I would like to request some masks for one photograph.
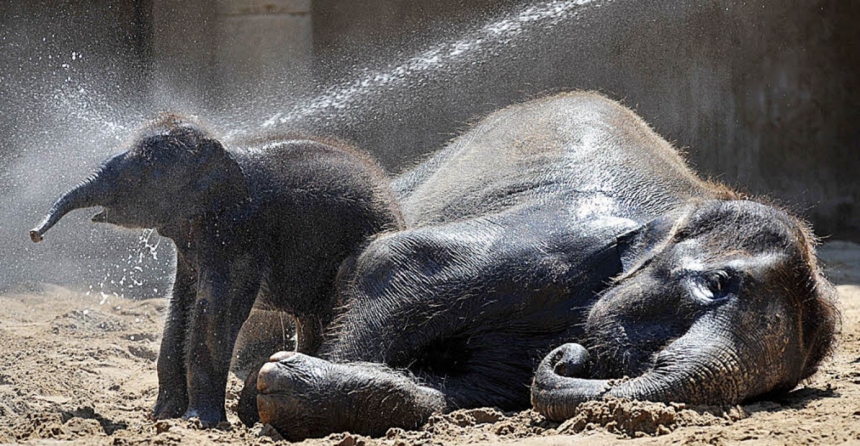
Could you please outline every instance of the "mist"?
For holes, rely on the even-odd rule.
[[[449,23],[439,19],[415,33],[406,28],[372,46],[346,54],[318,55],[314,61],[315,75],[286,69],[268,74],[264,94],[255,96],[226,86],[212,89],[210,97],[188,93],[193,84],[178,70],[170,76],[159,76],[144,2],[99,2],[84,8],[33,1],[0,8],[0,199],[0,292],[37,288],[48,282],[88,291],[96,302],[107,303],[115,297],[153,297],[167,294],[175,261],[171,242],[150,231],[131,231],[89,222],[96,209],[71,212],[36,245],[26,235],[59,196],[89,174],[111,155],[122,151],[141,126],[164,110],[194,116],[230,145],[245,135],[296,130],[343,138],[372,153],[393,175],[415,165],[475,120],[501,107],[550,92],[582,89],[599,91],[632,107],[661,134],[685,149],[700,172],[742,189],[781,200],[811,219],[820,235],[855,233],[860,226],[857,143],[860,139],[858,52],[852,51],[860,33],[836,1],[804,2],[790,5],[774,0],[729,4],[688,0],[650,6],[629,0],[550,0],[523,2],[508,1],[472,12],[468,18]],[[192,65],[190,61],[166,60],[179,68]]]
[[[70,214],[44,244],[36,245],[26,242],[26,228],[37,222],[56,198],[87,175],[109,156],[119,151],[151,111],[143,96],[130,93],[141,90],[127,87],[136,79],[118,79],[113,69],[119,62],[42,31],[51,27],[36,25],[36,17],[22,17],[20,27],[3,29],[3,70],[16,69],[30,74],[14,77],[3,75],[0,134],[4,135],[0,157],[0,250],[0,291],[18,288],[32,288],[41,283],[67,284],[86,289],[102,300],[107,295],[140,295],[143,291],[164,293],[172,252],[155,234],[123,231],[87,222],[94,212],[81,211]]]
[[[525,27],[540,20],[550,27],[569,17],[573,9],[592,0],[548,2],[489,15],[455,37],[412,36],[409,41],[361,58],[365,66],[352,66],[341,79],[329,85],[284,85],[285,80],[270,80],[273,85],[281,84],[286,92],[304,88],[307,93],[296,96],[274,92],[263,100],[212,107],[213,101],[189,102],[180,85],[150,85],[148,68],[135,52],[135,42],[127,42],[119,53],[103,45],[81,45],[98,40],[87,34],[103,11],[92,11],[73,17],[73,11],[60,8],[49,15],[36,15],[24,5],[6,15],[3,22],[15,24],[3,30],[4,55],[2,133],[6,136],[0,161],[0,182],[4,191],[0,200],[0,239],[3,243],[1,291],[39,289],[40,284],[53,283],[88,291],[103,304],[115,297],[145,297],[164,295],[170,286],[175,255],[170,242],[151,230],[137,231],[89,222],[96,209],[75,211],[66,216],[37,246],[28,241],[27,232],[45,213],[53,201],[114,154],[124,151],[138,129],[163,110],[191,115],[208,124],[226,143],[251,134],[295,129],[342,136],[363,143],[382,131],[382,123],[361,126],[370,114],[395,114],[411,109],[410,96],[430,82],[438,82],[487,58],[489,53],[522,37]],[[430,147],[409,150],[416,157],[442,146],[435,140]],[[440,25],[433,30],[434,34],[450,36],[455,30]],[[454,135],[453,127],[444,135]]]

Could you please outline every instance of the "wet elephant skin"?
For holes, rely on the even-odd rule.
[[[91,176],[58,199],[42,222],[29,233],[33,241],[41,241],[43,234],[71,210],[101,205],[102,209],[92,221],[133,228],[154,228],[174,242],[177,252],[176,273],[158,361],[159,394],[151,417],[158,419],[182,416],[199,418],[206,427],[227,420],[224,403],[228,370],[236,337],[256,302],[257,309],[282,311],[293,316],[291,322],[270,316],[273,326],[267,328],[277,344],[295,330],[297,351],[314,352],[322,341],[323,328],[330,321],[337,297],[335,286],[340,267],[372,234],[401,228],[401,220],[382,170],[367,156],[340,142],[294,135],[274,136],[246,141],[229,150],[201,126],[169,114],[143,129],[127,150],[109,160]],[[249,323],[250,330],[242,341],[241,363],[259,363],[247,356],[266,343],[255,323]]]
[[[676,150],[630,110],[597,94],[577,92],[557,95],[506,108],[487,117],[427,161],[391,183],[407,229],[378,235],[343,270],[344,280],[337,289],[341,305],[317,354],[279,353],[247,380],[246,402],[255,392],[259,417],[292,441],[344,430],[378,436],[391,427],[416,428],[433,412],[480,406],[520,409],[530,406],[555,421],[571,417],[580,402],[609,396],[706,404],[733,404],[764,394],[790,389],[814,372],[831,347],[839,319],[832,287],[818,269],[811,232],[802,222],[783,211],[696,176]],[[258,414],[245,411],[244,420],[254,421]]]
[[[810,229],[787,212],[697,177],[676,150],[630,110],[597,94],[576,91],[505,108],[485,118],[431,158],[387,185],[370,160],[336,145],[305,139],[248,143],[254,150],[228,151],[198,127],[170,120],[145,131],[128,153],[108,161],[99,172],[59,200],[31,236],[35,241],[68,210],[100,204],[105,209],[94,219],[127,226],[155,227],[178,245],[177,278],[159,363],[160,392],[155,417],[198,416],[212,424],[223,418],[223,385],[235,334],[256,299],[295,315],[299,351],[278,353],[247,379],[238,410],[244,422],[269,422],[291,441],[344,430],[378,436],[391,427],[414,428],[434,413],[481,405],[520,410],[530,405],[552,420],[568,419],[582,401],[607,397],[729,405],[768,393],[788,390],[813,373],[830,350],[839,321],[832,287],[820,273]],[[220,166],[207,176],[196,168],[170,177],[150,147],[185,147],[166,166]],[[156,166],[143,174],[115,175],[139,157]],[[167,188],[161,195],[116,193],[141,186]]]

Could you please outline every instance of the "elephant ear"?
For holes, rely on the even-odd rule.
[[[676,216],[668,215],[662,215],[645,224],[631,230],[618,236],[616,244],[624,275],[628,275],[645,265],[664,249],[671,239],[674,232],[673,229],[677,220]]]
[[[214,139],[205,139],[198,146],[197,167],[192,184],[192,188],[203,201],[201,205],[208,209],[217,208],[222,208],[237,204],[247,199],[249,195],[246,179],[240,166],[233,157],[223,146],[220,142]]]

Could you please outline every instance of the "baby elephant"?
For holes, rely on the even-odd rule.
[[[42,222],[29,233],[33,241],[39,242],[46,231],[71,210],[95,206],[104,208],[91,220],[132,228],[152,228],[174,241],[177,253],[175,280],[158,361],[159,392],[152,418],[197,417],[208,427],[226,420],[224,402],[227,377],[235,340],[254,303],[259,299],[258,306],[279,309],[295,316],[298,352],[313,352],[321,342],[322,329],[332,319],[338,271],[371,235],[402,227],[384,173],[366,156],[338,142],[289,136],[248,142],[241,150],[229,150],[200,127],[170,114],[143,130],[128,150],[108,160],[97,172],[58,199]]]

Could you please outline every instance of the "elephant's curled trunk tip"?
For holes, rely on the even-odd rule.
[[[29,233],[30,239],[35,243],[37,243],[43,240],[43,237],[39,230],[34,228],[34,229],[30,230]]]
[[[41,242],[44,238],[44,234],[59,220],[60,216],[55,212],[51,212],[35,227],[29,231],[29,235],[31,240],[36,243]]]
[[[57,200],[46,215],[37,226],[30,230],[29,234],[32,241],[37,243],[43,240],[43,235],[50,229],[65,215],[72,210],[94,206],[103,200],[105,194],[103,182],[97,181],[98,175],[93,175],[66,193]]]

